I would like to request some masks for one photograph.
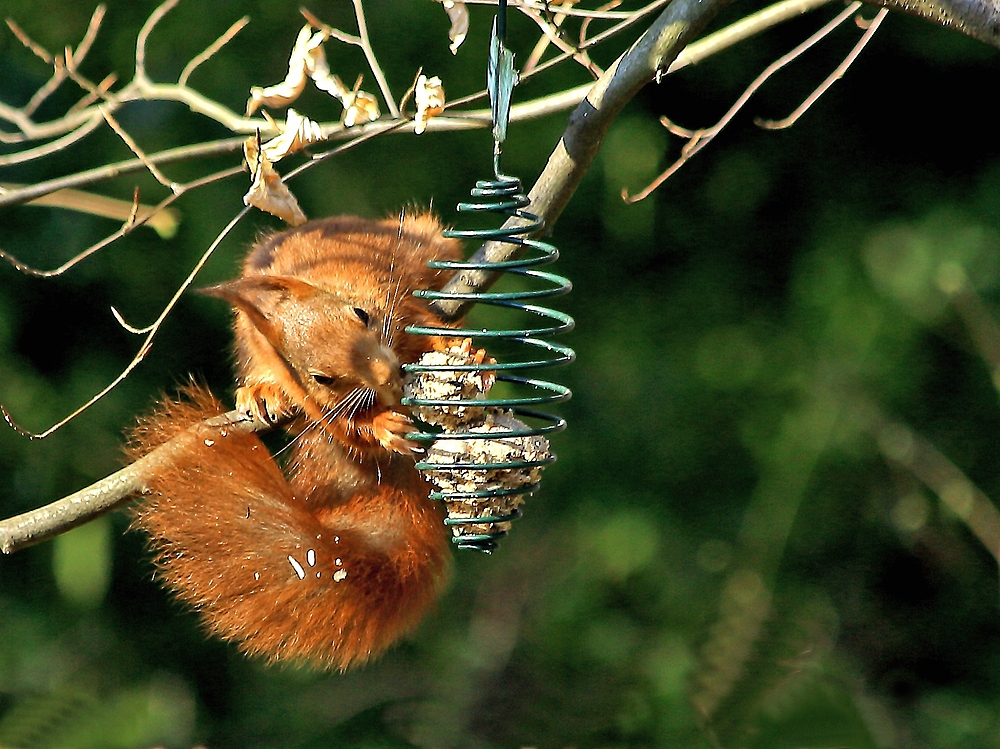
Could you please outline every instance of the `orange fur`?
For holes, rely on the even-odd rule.
[[[440,226],[429,215],[377,222],[348,218],[320,220],[262,241],[249,253],[241,279],[208,290],[236,307],[237,356],[242,385],[237,394],[237,406],[263,417],[295,416],[287,430],[294,440],[284,471],[255,434],[194,441],[182,457],[152,479],[136,511],[136,524],[150,534],[163,581],[184,601],[198,609],[209,628],[252,654],[342,669],[376,655],[416,625],[443,585],[451,558],[441,507],[427,498],[428,488],[414,467],[411,444],[404,437],[413,428],[399,405],[402,383],[401,364],[418,358],[432,340],[403,333],[406,324],[438,322],[424,303],[408,293],[415,287],[441,287],[443,274],[425,268],[429,259],[458,257],[458,244],[440,237]],[[206,389],[191,387],[181,402],[166,402],[134,432],[134,458],[189,427],[223,410]]]

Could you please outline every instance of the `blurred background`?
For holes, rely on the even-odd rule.
[[[891,14],[855,65],[793,128],[775,133],[758,129],[752,118],[784,118],[842,60],[861,33],[849,24],[768,83],[715,141],[643,203],[622,203],[676,158],[683,143],[659,125],[660,114],[690,128],[712,125],[759,72],[841,10],[831,5],[647,87],[622,114],[552,236],[575,291],[554,304],[575,317],[576,364],[547,373],[575,392],[559,409],[571,426],[552,441],[559,458],[494,556],[458,552],[451,589],[415,634],[375,663],[342,675],[263,665],[202,634],[197,619],[158,587],[144,542],[121,511],[0,561],[0,747],[936,747],[1000,747],[1000,607],[994,498],[1000,494],[995,322],[1000,234],[1000,146],[993,107],[1000,66],[997,50],[922,21]],[[0,263],[0,401],[27,430],[41,430],[76,408],[118,375],[140,343],[113,320],[111,306],[139,327],[153,320],[195,261],[242,206],[245,175],[185,195],[176,233],[167,239],[144,227],[55,279],[32,278]],[[84,487],[120,466],[122,434],[157,398],[195,375],[231,399],[229,311],[219,301],[187,293],[162,330],[147,361],[100,403],[41,443],[0,428],[0,516],[15,515]],[[489,133],[485,131],[383,137],[314,168],[290,185],[308,215],[388,216],[404,206],[432,206],[449,224],[462,221],[453,208],[491,168]],[[280,82],[301,20],[296,3],[182,0],[151,35],[146,63],[152,78],[173,82],[188,61],[246,12],[253,21],[226,49],[196,71],[190,85],[241,112],[250,86]],[[473,6],[469,41],[452,57],[445,12],[432,1],[367,1],[371,39],[398,100],[422,65],[454,97],[482,89],[490,11]],[[64,210],[26,206],[3,210],[0,248],[36,267],[53,268],[117,228],[119,223]],[[117,119],[147,152],[229,135],[223,128],[170,103],[124,107]],[[96,82],[112,71],[131,78],[136,34],[154,5],[114,0],[82,72]],[[80,41],[93,7],[59,0],[4,0],[3,11],[50,51]],[[0,182],[24,184],[131,157],[123,142],[102,131],[53,157],[0,169]],[[566,113],[511,126],[504,167],[530,186],[565,127]],[[0,102],[21,107],[51,72],[4,27],[0,33]],[[254,212],[223,243],[196,282],[201,286],[232,277],[253,238],[281,222]],[[515,89],[515,102],[587,82],[583,69],[564,65]],[[147,203],[167,194],[149,175],[131,175],[95,188],[127,201],[138,184]],[[327,43],[330,66],[349,84],[366,67],[358,50]],[[238,163],[231,156],[163,167],[177,182]],[[538,37],[534,26],[514,13],[509,44],[523,61]],[[337,120],[340,105],[311,92],[295,107],[316,120]],[[309,5],[324,22],[355,31],[349,2]],[[80,96],[69,83],[39,115],[54,116]],[[596,50],[594,60],[605,66],[635,37]],[[713,29],[762,6],[736,2]]]

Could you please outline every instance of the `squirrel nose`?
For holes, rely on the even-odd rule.
[[[398,405],[403,393],[401,371],[401,366],[397,356],[390,348],[373,342],[373,345],[363,347],[361,366],[362,378],[365,382],[377,395],[379,403],[384,406],[393,406]]]

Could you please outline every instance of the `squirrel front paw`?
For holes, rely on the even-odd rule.
[[[415,428],[410,418],[406,415],[395,411],[387,410],[376,415],[372,421],[372,434],[382,447],[390,451],[406,455],[411,455],[423,451],[421,444],[405,438],[408,433],[413,432]]]
[[[255,382],[236,388],[235,399],[236,410],[264,423],[275,423],[296,413],[297,407],[278,384],[273,382]]]

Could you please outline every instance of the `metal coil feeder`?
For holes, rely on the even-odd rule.
[[[509,341],[529,348],[525,357],[515,361],[430,365],[420,363],[403,365],[408,374],[472,372],[489,374],[515,391],[513,397],[482,397],[471,399],[406,397],[403,403],[415,409],[426,407],[460,407],[507,412],[517,418],[513,427],[496,434],[470,430],[441,433],[426,429],[410,437],[430,444],[439,438],[468,441],[532,439],[561,431],[567,426],[562,418],[535,409],[571,398],[569,388],[546,380],[523,376],[519,372],[572,362],[576,358],[572,348],[546,340],[548,336],[569,332],[575,326],[572,317],[534,302],[570,292],[572,286],[568,278],[538,269],[555,261],[560,254],[552,244],[528,236],[540,232],[544,220],[526,210],[530,204],[519,179],[502,174],[500,167],[500,144],[505,136],[511,89],[516,79],[512,54],[504,48],[504,25],[505,1],[501,0],[492,40],[488,78],[494,117],[494,179],[478,181],[471,193],[474,202],[459,203],[459,213],[490,213],[506,219],[516,219],[517,226],[447,230],[444,235],[476,243],[498,243],[512,249],[512,259],[497,261],[433,261],[429,266],[436,269],[510,274],[527,281],[531,288],[521,290],[464,292],[417,290],[414,295],[436,302],[477,303],[526,313],[533,325],[503,329],[408,326],[406,331],[418,335],[472,338],[489,353],[491,342]],[[445,502],[449,513],[445,523],[453,529],[453,541],[459,548],[491,553],[513,519],[521,516],[519,501],[539,488],[538,478],[518,486],[497,486],[497,482],[481,481],[486,488],[467,490],[446,488],[431,492],[431,499]],[[543,457],[487,462],[453,462],[446,464],[425,459],[415,466],[427,476],[446,474],[496,475],[497,471],[536,476],[540,468],[555,461],[555,456],[547,451]],[[498,506],[512,507],[506,511],[490,511]],[[465,508],[486,508],[486,514]]]

